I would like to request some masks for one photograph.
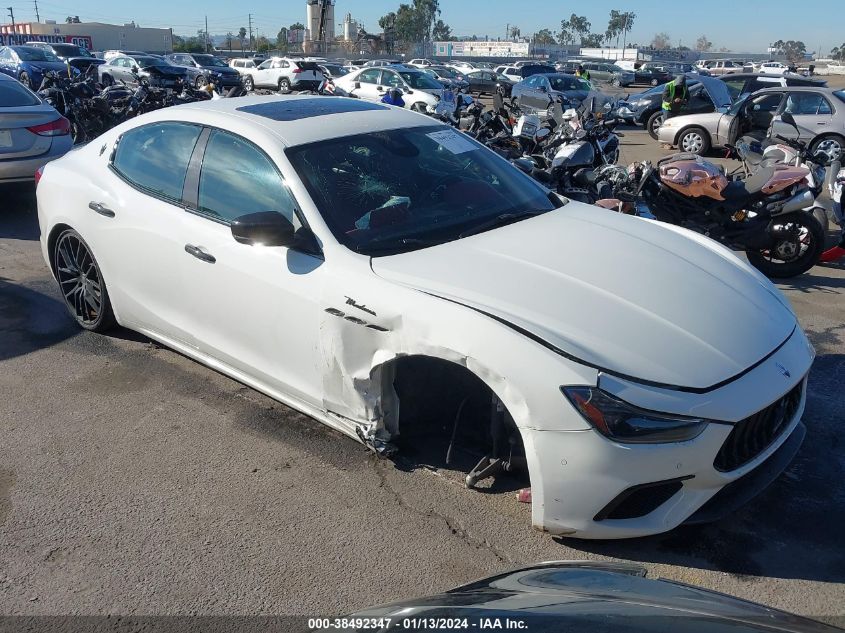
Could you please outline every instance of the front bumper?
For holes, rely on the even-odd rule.
[[[616,395],[632,402],[636,393],[644,393],[637,405],[654,410],[667,409],[670,399],[687,399],[689,408],[703,417],[741,420],[767,407],[801,384],[800,402],[771,443],[747,462],[727,472],[717,470],[713,462],[735,426],[729,423],[711,423],[695,440],[665,444],[622,444],[609,440],[593,429],[566,431],[522,430],[529,463],[533,496],[532,521],[535,526],[556,535],[595,539],[613,539],[645,536],[668,531],[683,523],[714,520],[742,505],[764,489],[785,469],[799,448],[805,432],[801,419],[806,400],[806,377],[813,355],[803,333],[797,330],[782,348],[769,359],[744,376],[721,388],[705,394],[668,394],[655,388],[644,388],[614,379],[599,383],[606,389],[616,381]],[[636,504],[626,506],[626,513],[614,513],[607,508],[631,491],[652,487],[658,499],[638,514]],[[795,371],[795,376],[788,381],[778,372],[778,365]]]

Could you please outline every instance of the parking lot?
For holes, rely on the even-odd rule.
[[[665,535],[629,541],[603,542],[556,539],[530,528],[530,508],[509,492],[465,490],[461,474],[419,467],[401,457],[395,461],[380,459],[358,444],[256,392],[124,329],[103,336],[80,331],[67,315],[40,251],[33,188],[20,185],[0,192],[0,462],[0,596],[5,614],[345,614],[374,604],[431,593],[522,564],[554,559],[628,560],[644,564],[651,574],[694,584],[842,625],[845,606],[845,491],[845,443],[841,438],[845,351],[845,263],[820,266],[781,285],[817,351],[804,417],[809,433],[798,458],[768,490],[737,513],[709,526],[679,528]],[[625,130],[621,164],[665,153],[641,130]]]

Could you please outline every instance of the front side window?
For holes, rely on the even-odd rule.
[[[271,67],[273,62],[270,60],[268,60],[259,65],[258,69],[264,70],[272,68]]]
[[[374,84],[378,83],[381,70],[375,69],[370,69],[372,70],[367,70],[361,73],[358,78],[358,81],[362,83]]]
[[[214,130],[209,138],[202,165],[199,183],[198,207],[200,212],[216,220],[228,223],[241,216],[252,213],[272,211],[280,213],[297,226],[294,201],[288,192],[276,167],[266,155],[248,141],[226,132]]]
[[[404,87],[403,82],[397,74],[392,72],[384,71],[382,75],[382,84],[389,87]]]
[[[392,254],[457,239],[466,234],[492,228],[497,219],[506,222],[549,211],[558,206],[536,182],[467,136],[441,125],[392,130],[332,139],[287,149],[289,158],[336,239],[352,250],[371,255]]]
[[[60,61],[56,55],[49,51],[43,49],[32,47],[22,47],[18,49],[18,54],[22,61],[33,62],[37,62]]]
[[[153,194],[175,202],[180,201],[189,162],[195,145],[201,131],[199,126],[180,123],[165,122],[147,125],[128,131],[120,138],[111,163],[114,170],[129,182]]]

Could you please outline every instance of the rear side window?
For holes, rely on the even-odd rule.
[[[239,137],[216,129],[211,135],[205,151],[200,177],[198,204],[200,212],[217,220],[228,223],[240,216],[252,213],[274,211],[282,214],[296,226],[294,203],[275,166],[266,155],[252,144]]]
[[[188,166],[194,147],[201,131],[199,126],[180,123],[155,123],[127,131],[120,139],[112,160],[112,168],[129,182],[151,193],[169,200],[179,202],[181,198]]]
[[[823,96],[819,94],[806,92],[808,93],[791,93],[788,98],[785,111],[794,115],[812,115],[831,114],[831,106]]]
[[[0,81],[0,108],[9,107],[34,106],[40,104],[40,100],[29,90],[17,81]]]

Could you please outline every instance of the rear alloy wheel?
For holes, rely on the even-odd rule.
[[[819,137],[813,144],[810,151],[812,155],[821,152],[828,156],[831,162],[835,160],[841,160],[843,156],[843,152],[845,141],[844,138],[833,135]]]
[[[32,86],[31,80],[27,72],[23,71],[18,77],[20,82],[28,88],[34,89],[34,86]]]
[[[770,249],[745,251],[749,262],[766,276],[774,278],[786,278],[796,276],[807,271],[817,263],[824,249],[825,237],[822,227],[813,215],[806,212],[800,211],[773,218],[770,230],[775,234],[772,238],[772,245]]]
[[[244,78],[243,83],[245,90],[249,91],[253,91],[255,87],[254,84],[254,80],[252,76],[246,75]]]
[[[286,93],[290,92],[291,88],[291,83],[289,79],[283,77],[279,79],[278,88],[279,92]]]
[[[656,87],[659,83],[657,79],[652,79],[650,83],[651,86]]]
[[[617,87],[621,87],[621,81],[619,77],[614,76],[611,82],[612,86]]]
[[[206,77],[203,75],[199,75],[195,80],[195,85],[197,89],[200,89],[207,85],[208,81]]]
[[[107,290],[97,263],[88,246],[77,232],[68,228],[57,238],[53,251],[53,259],[56,276],[66,305],[70,313],[81,327],[89,331],[101,332],[110,328],[115,324],[115,320]]]
[[[690,128],[682,133],[678,140],[678,149],[684,152],[700,155],[704,155],[710,150],[710,140],[706,131],[701,128]]]

